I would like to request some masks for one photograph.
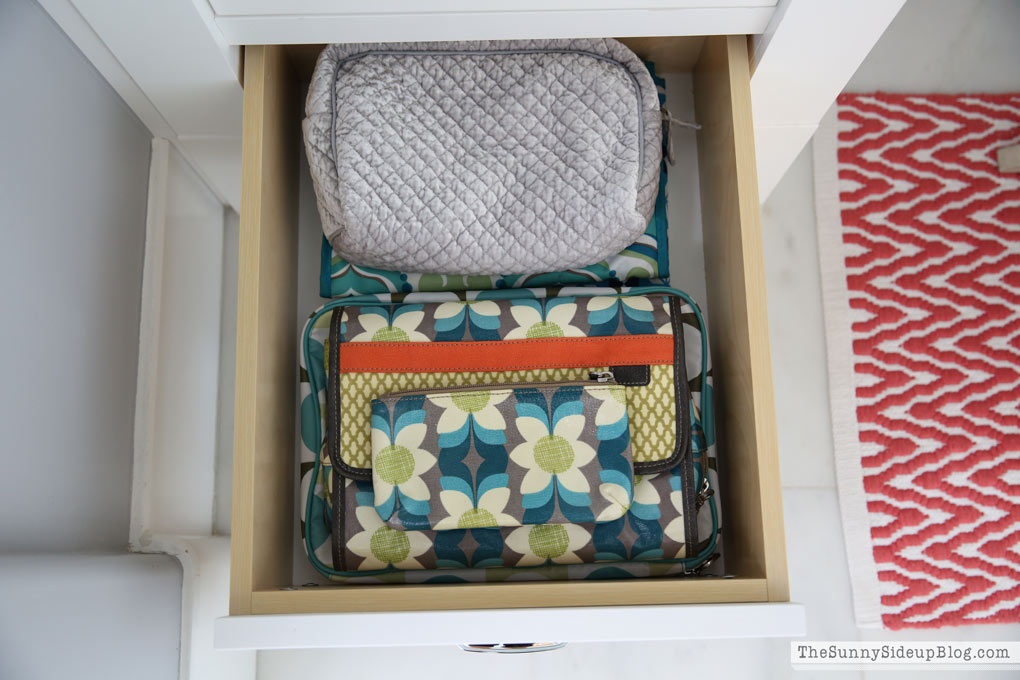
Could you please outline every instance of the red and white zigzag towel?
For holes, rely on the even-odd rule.
[[[901,628],[1020,621],[1020,174],[1000,174],[995,160],[997,147],[1020,142],[1020,95],[843,95],[815,139],[816,193],[839,491],[859,624]]]

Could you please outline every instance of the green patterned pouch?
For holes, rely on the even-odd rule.
[[[440,531],[551,524],[607,523],[623,518],[633,502],[633,458],[630,442],[626,389],[613,381],[611,373],[594,373],[588,381],[491,385],[412,391],[383,395],[371,403],[372,478],[375,507],[382,520],[395,529],[433,530]]]

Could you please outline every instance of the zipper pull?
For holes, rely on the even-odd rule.
[[[699,509],[714,495],[715,491],[710,486],[707,474],[703,480],[702,487],[696,497],[696,510]]]
[[[720,553],[714,552],[702,561],[702,562],[691,568],[685,569],[684,574],[688,576],[699,577],[711,575],[703,573],[710,566],[720,557]]]
[[[595,381],[599,383],[615,382],[613,372],[607,371],[602,372],[589,372],[589,379]]]

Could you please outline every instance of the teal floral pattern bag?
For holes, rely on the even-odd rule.
[[[514,580],[518,578],[591,579],[661,576],[690,573],[716,552],[719,517],[710,492],[714,470],[709,363],[701,313],[684,294],[669,288],[618,289],[609,297],[604,288],[490,291],[488,298],[479,293],[366,296],[330,302],[311,316],[302,339],[302,533],[312,565],[327,579],[351,583],[411,583]],[[619,380],[608,384],[573,380],[455,389],[412,390],[403,394],[376,393],[370,407],[372,463],[368,478],[330,453],[330,371],[342,364],[357,377],[359,354],[345,355],[345,347],[370,351],[363,356],[382,356],[393,347],[412,354],[426,344],[421,338],[393,333],[397,345],[379,343],[399,323],[426,337],[435,332],[428,318],[453,319],[443,305],[460,301],[467,324],[472,299],[504,299],[536,305],[537,324],[546,323],[548,305],[578,310],[574,319],[560,319],[566,326],[587,328],[584,338],[611,339],[610,316],[626,342],[651,343],[651,334],[675,333],[672,344],[677,350],[672,366],[684,386],[682,416],[686,453],[661,472],[642,474],[633,456],[628,393],[640,394],[643,365],[618,369]],[[627,310],[652,309],[659,299],[665,300],[671,326],[653,320],[648,312],[634,311],[633,330],[623,330]],[[370,309],[388,310],[385,322],[354,348]],[[479,342],[463,337],[463,354]],[[486,342],[522,342],[511,337]],[[523,321],[527,304],[513,319]],[[451,324],[435,322],[440,333]],[[479,330],[494,326],[483,318]]]

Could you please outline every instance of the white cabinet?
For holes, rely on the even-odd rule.
[[[627,37],[743,34],[753,36],[752,87],[761,199],[768,196],[816,128],[818,122],[903,4],[904,0],[643,0],[633,4],[620,0],[532,0],[477,3],[470,0],[445,0],[429,3],[427,10],[413,0],[365,3],[348,0],[162,0],[152,4],[125,0],[39,0],[156,135],[169,139],[200,173],[223,202],[240,210],[241,93],[238,46],[248,44],[290,44],[340,42],[608,36]]]
[[[168,139],[224,204],[240,211],[243,79],[242,45],[290,45],[335,42],[610,36],[620,37],[750,35],[750,110],[742,110],[741,130],[747,143],[738,220],[752,231],[761,227],[746,202],[765,198],[810,137],[824,113],[902,5],[904,0],[641,0],[531,0],[478,3],[471,0],[437,0],[424,9],[415,0],[394,0],[369,4],[340,0],[163,0],[152,4],[125,0],[39,0],[155,136]],[[240,595],[266,612],[218,621],[218,646],[232,649],[367,644],[380,628],[404,644],[440,644],[471,641],[467,634],[484,630],[483,641],[507,642],[540,636],[558,640],[605,640],[605,635],[586,625],[598,608],[566,608],[398,613],[313,611],[300,604],[311,599],[277,593],[251,583]],[[785,601],[785,564],[776,567],[771,581],[764,562],[771,547],[762,551],[761,574],[744,585],[764,589],[758,602],[724,602],[727,598],[680,598],[690,604],[616,607],[613,614],[632,617],[630,632],[612,631],[613,639],[654,639],[659,628],[669,629],[668,638],[691,638],[803,634],[803,608]],[[196,561],[185,573],[185,592],[190,598],[199,590],[187,580],[208,570]],[[207,619],[184,630],[209,635]],[[331,627],[355,632],[341,640],[328,634]],[[189,609],[208,618],[209,608],[189,604]],[[778,492],[778,476],[761,486]],[[209,593],[209,601],[221,602],[226,593]],[[195,551],[188,559],[202,561],[202,551]],[[210,590],[208,579],[200,584],[202,593]],[[756,178],[762,190],[750,187]]]

